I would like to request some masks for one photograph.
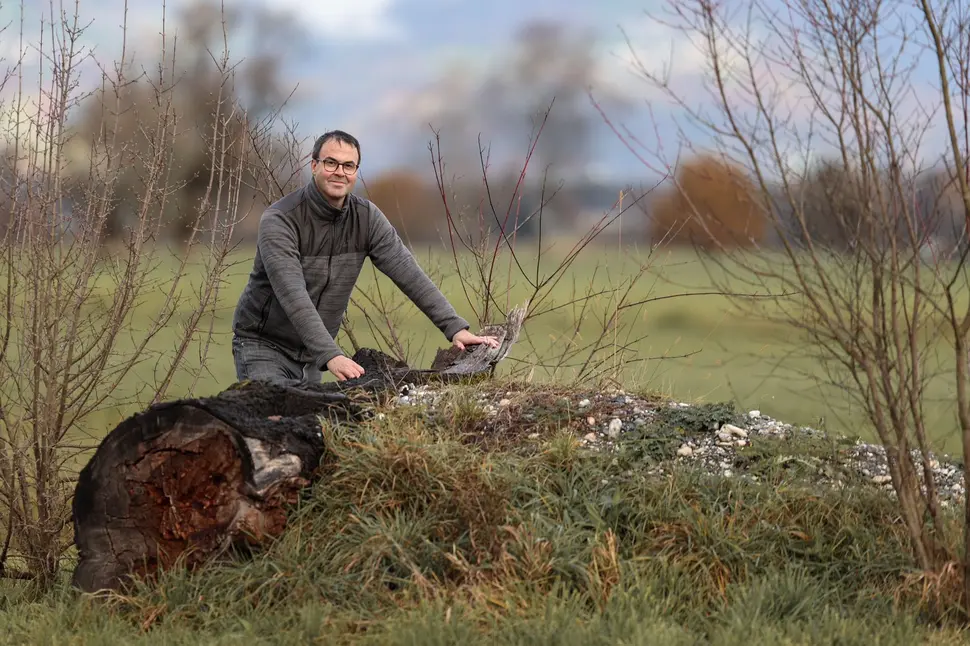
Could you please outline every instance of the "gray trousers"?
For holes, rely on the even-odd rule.
[[[298,386],[309,383],[320,383],[322,379],[322,371],[314,366],[292,360],[273,345],[262,341],[234,336],[232,340],[232,351],[238,381],[253,380],[263,380],[287,386]]]

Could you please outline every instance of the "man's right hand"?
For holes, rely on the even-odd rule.
[[[365,371],[361,366],[348,357],[343,355],[339,355],[328,361],[326,365],[328,370],[335,376],[338,381],[342,381],[362,376]]]

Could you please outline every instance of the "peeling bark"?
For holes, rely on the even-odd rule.
[[[73,504],[74,536],[80,559],[73,576],[73,585],[84,591],[120,588],[132,576],[147,576],[180,563],[191,569],[229,548],[256,549],[285,531],[288,508],[316,478],[318,466],[326,451],[320,418],[354,424],[366,415],[365,405],[353,394],[395,389],[404,383],[416,384],[486,378],[514,345],[525,311],[514,310],[505,325],[486,327],[481,333],[500,337],[499,349],[477,346],[464,351],[440,350],[430,370],[414,369],[377,351],[364,348],[352,357],[366,369],[361,379],[291,388],[263,382],[243,382],[209,398],[186,399],[158,404],[123,421],[107,435],[78,478]]]

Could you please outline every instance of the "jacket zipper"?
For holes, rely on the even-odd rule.
[[[268,320],[268,316],[272,301],[273,297],[271,292],[267,297],[264,305],[261,311],[260,323],[257,334],[261,334],[262,333]]]
[[[331,238],[330,253],[328,254],[327,277],[323,287],[319,293],[316,305],[317,312],[319,313],[320,309],[320,303],[329,285],[331,278],[332,259],[335,247],[335,242],[336,234],[334,230],[337,224],[335,223],[331,225]]]

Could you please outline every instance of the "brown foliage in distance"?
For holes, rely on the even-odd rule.
[[[659,197],[652,210],[651,235],[653,240],[695,246],[706,249],[745,247],[760,243],[765,235],[765,221],[753,198],[756,193],[754,185],[741,169],[710,156],[700,156],[684,164],[677,174],[673,187]]]
[[[405,241],[439,242],[446,225],[440,196],[434,186],[425,182],[415,173],[402,169],[395,169],[383,173],[373,180],[365,183],[366,197],[378,206]]]

